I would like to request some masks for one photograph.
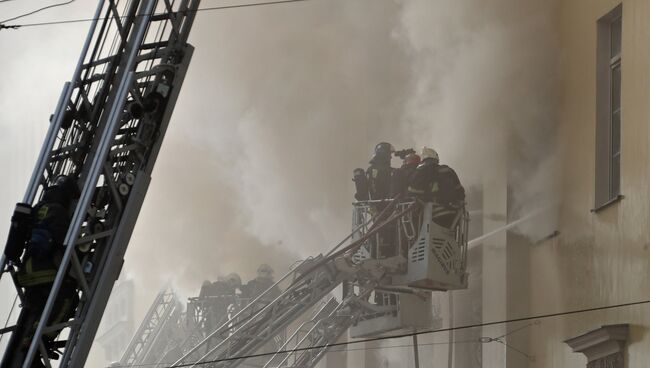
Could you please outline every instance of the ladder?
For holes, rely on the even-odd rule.
[[[120,366],[129,366],[146,364],[156,366],[150,363],[156,362],[163,355],[167,352],[167,348],[172,344],[175,337],[174,331],[178,328],[181,323],[182,315],[182,306],[176,295],[169,286],[160,291],[147,313],[120,360]]]
[[[77,179],[81,191],[64,242],[65,251],[43,310],[31,317],[37,322],[35,332],[19,322],[28,319],[23,308],[2,361],[2,368],[31,367],[34,360],[41,360],[46,367],[52,367],[51,359],[60,358],[58,367],[81,367],[85,362],[114,283],[119,275],[128,243],[151,179],[151,174],[194,49],[187,41],[200,0],[100,0],[71,81],[65,84],[56,108],[23,201],[33,206],[39,201],[44,191],[61,174]],[[54,304],[61,296],[61,287],[64,279],[74,278],[80,301],[71,320],[54,325],[47,325]],[[17,265],[9,262],[4,254],[0,258],[0,270],[12,275],[19,297],[24,298],[15,276]],[[60,341],[56,342],[56,353],[46,350],[42,336],[58,332]],[[29,349],[19,348],[26,339],[29,343]]]
[[[346,274],[337,270],[332,261],[319,265],[323,255],[304,261],[280,279],[274,285],[251,302],[197,345],[191,349],[180,359],[171,366],[198,366],[233,367],[239,365],[244,360],[232,358],[251,354],[278,335],[290,324],[315,305],[338,285],[346,279]],[[266,295],[275,287],[286,280],[293,283],[279,296],[269,303],[263,301]],[[318,269],[311,269],[316,265]]]
[[[255,359],[268,356],[265,367],[314,367],[332,345],[348,330],[353,337],[369,336],[401,328],[425,328],[431,323],[409,315],[430,313],[430,292],[407,287],[400,281],[395,285],[392,280],[405,273],[404,267],[409,261],[400,255],[378,259],[370,257],[373,241],[378,234],[391,226],[401,228],[404,223],[403,219],[417,208],[417,203],[392,201],[385,209],[387,215],[358,216],[359,211],[355,211],[355,220],[352,233],[325,256],[321,255],[305,260],[279,280],[275,284],[191,349],[171,366],[233,368],[247,363],[247,359]],[[339,285],[343,286],[344,299],[340,304],[333,300],[326,303],[309,322],[300,326],[274,354],[259,353],[259,349],[315,306]],[[261,302],[265,296],[282,282],[289,280],[290,284],[281,295],[268,303]],[[435,236],[441,235],[432,223],[424,222],[421,226],[420,234],[428,235],[433,231]],[[417,250],[421,244],[410,239],[409,251]],[[449,238],[450,246],[454,244],[461,250],[467,245]],[[342,249],[337,248],[350,238],[354,240]],[[431,206],[423,206],[426,215],[431,212]],[[433,243],[425,240],[425,246],[431,247]],[[449,284],[450,288],[463,287],[453,284]],[[409,232],[410,237],[414,238],[415,233]],[[462,268],[459,275],[465,275]],[[464,234],[464,228],[460,228],[460,232]],[[454,273],[452,281],[456,280]]]

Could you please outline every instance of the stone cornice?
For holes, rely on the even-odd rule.
[[[578,336],[563,341],[572,348],[574,352],[580,352],[586,355],[589,362],[617,353],[622,352],[626,344],[628,338],[629,324],[618,324],[614,325],[606,325]]]

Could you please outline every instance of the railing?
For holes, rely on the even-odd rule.
[[[367,239],[355,255],[354,260],[358,262],[362,260],[372,258],[377,259],[381,259],[398,255],[406,257],[409,248],[415,240],[419,231],[421,218],[417,211],[405,211],[411,206],[415,204],[416,200],[413,199],[409,200],[403,200],[396,204],[393,213],[405,212],[405,213],[383,229]],[[367,234],[376,222],[376,218],[389,204],[391,200],[374,200],[372,201],[362,201],[353,203],[353,218],[352,227],[354,231],[352,238],[353,242]]]

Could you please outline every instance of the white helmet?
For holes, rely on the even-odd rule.
[[[437,164],[439,161],[439,157],[437,152],[433,149],[426,146],[422,148],[421,155],[421,160],[426,160],[424,159],[432,158]]]

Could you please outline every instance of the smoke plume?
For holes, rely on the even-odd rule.
[[[430,144],[438,150],[442,161],[454,167],[467,187],[481,183],[482,178],[499,167],[507,167],[512,211],[508,216],[516,219],[557,202],[557,171],[555,132],[555,91],[557,52],[554,35],[553,2],[502,0],[479,2],[467,0],[441,3],[424,0],[401,1],[400,26],[396,33],[410,58],[412,87],[408,94],[403,127],[417,144]],[[537,217],[534,226],[527,224],[518,227],[524,234],[537,238],[549,234],[555,218],[547,212],[544,217],[545,227]]]

